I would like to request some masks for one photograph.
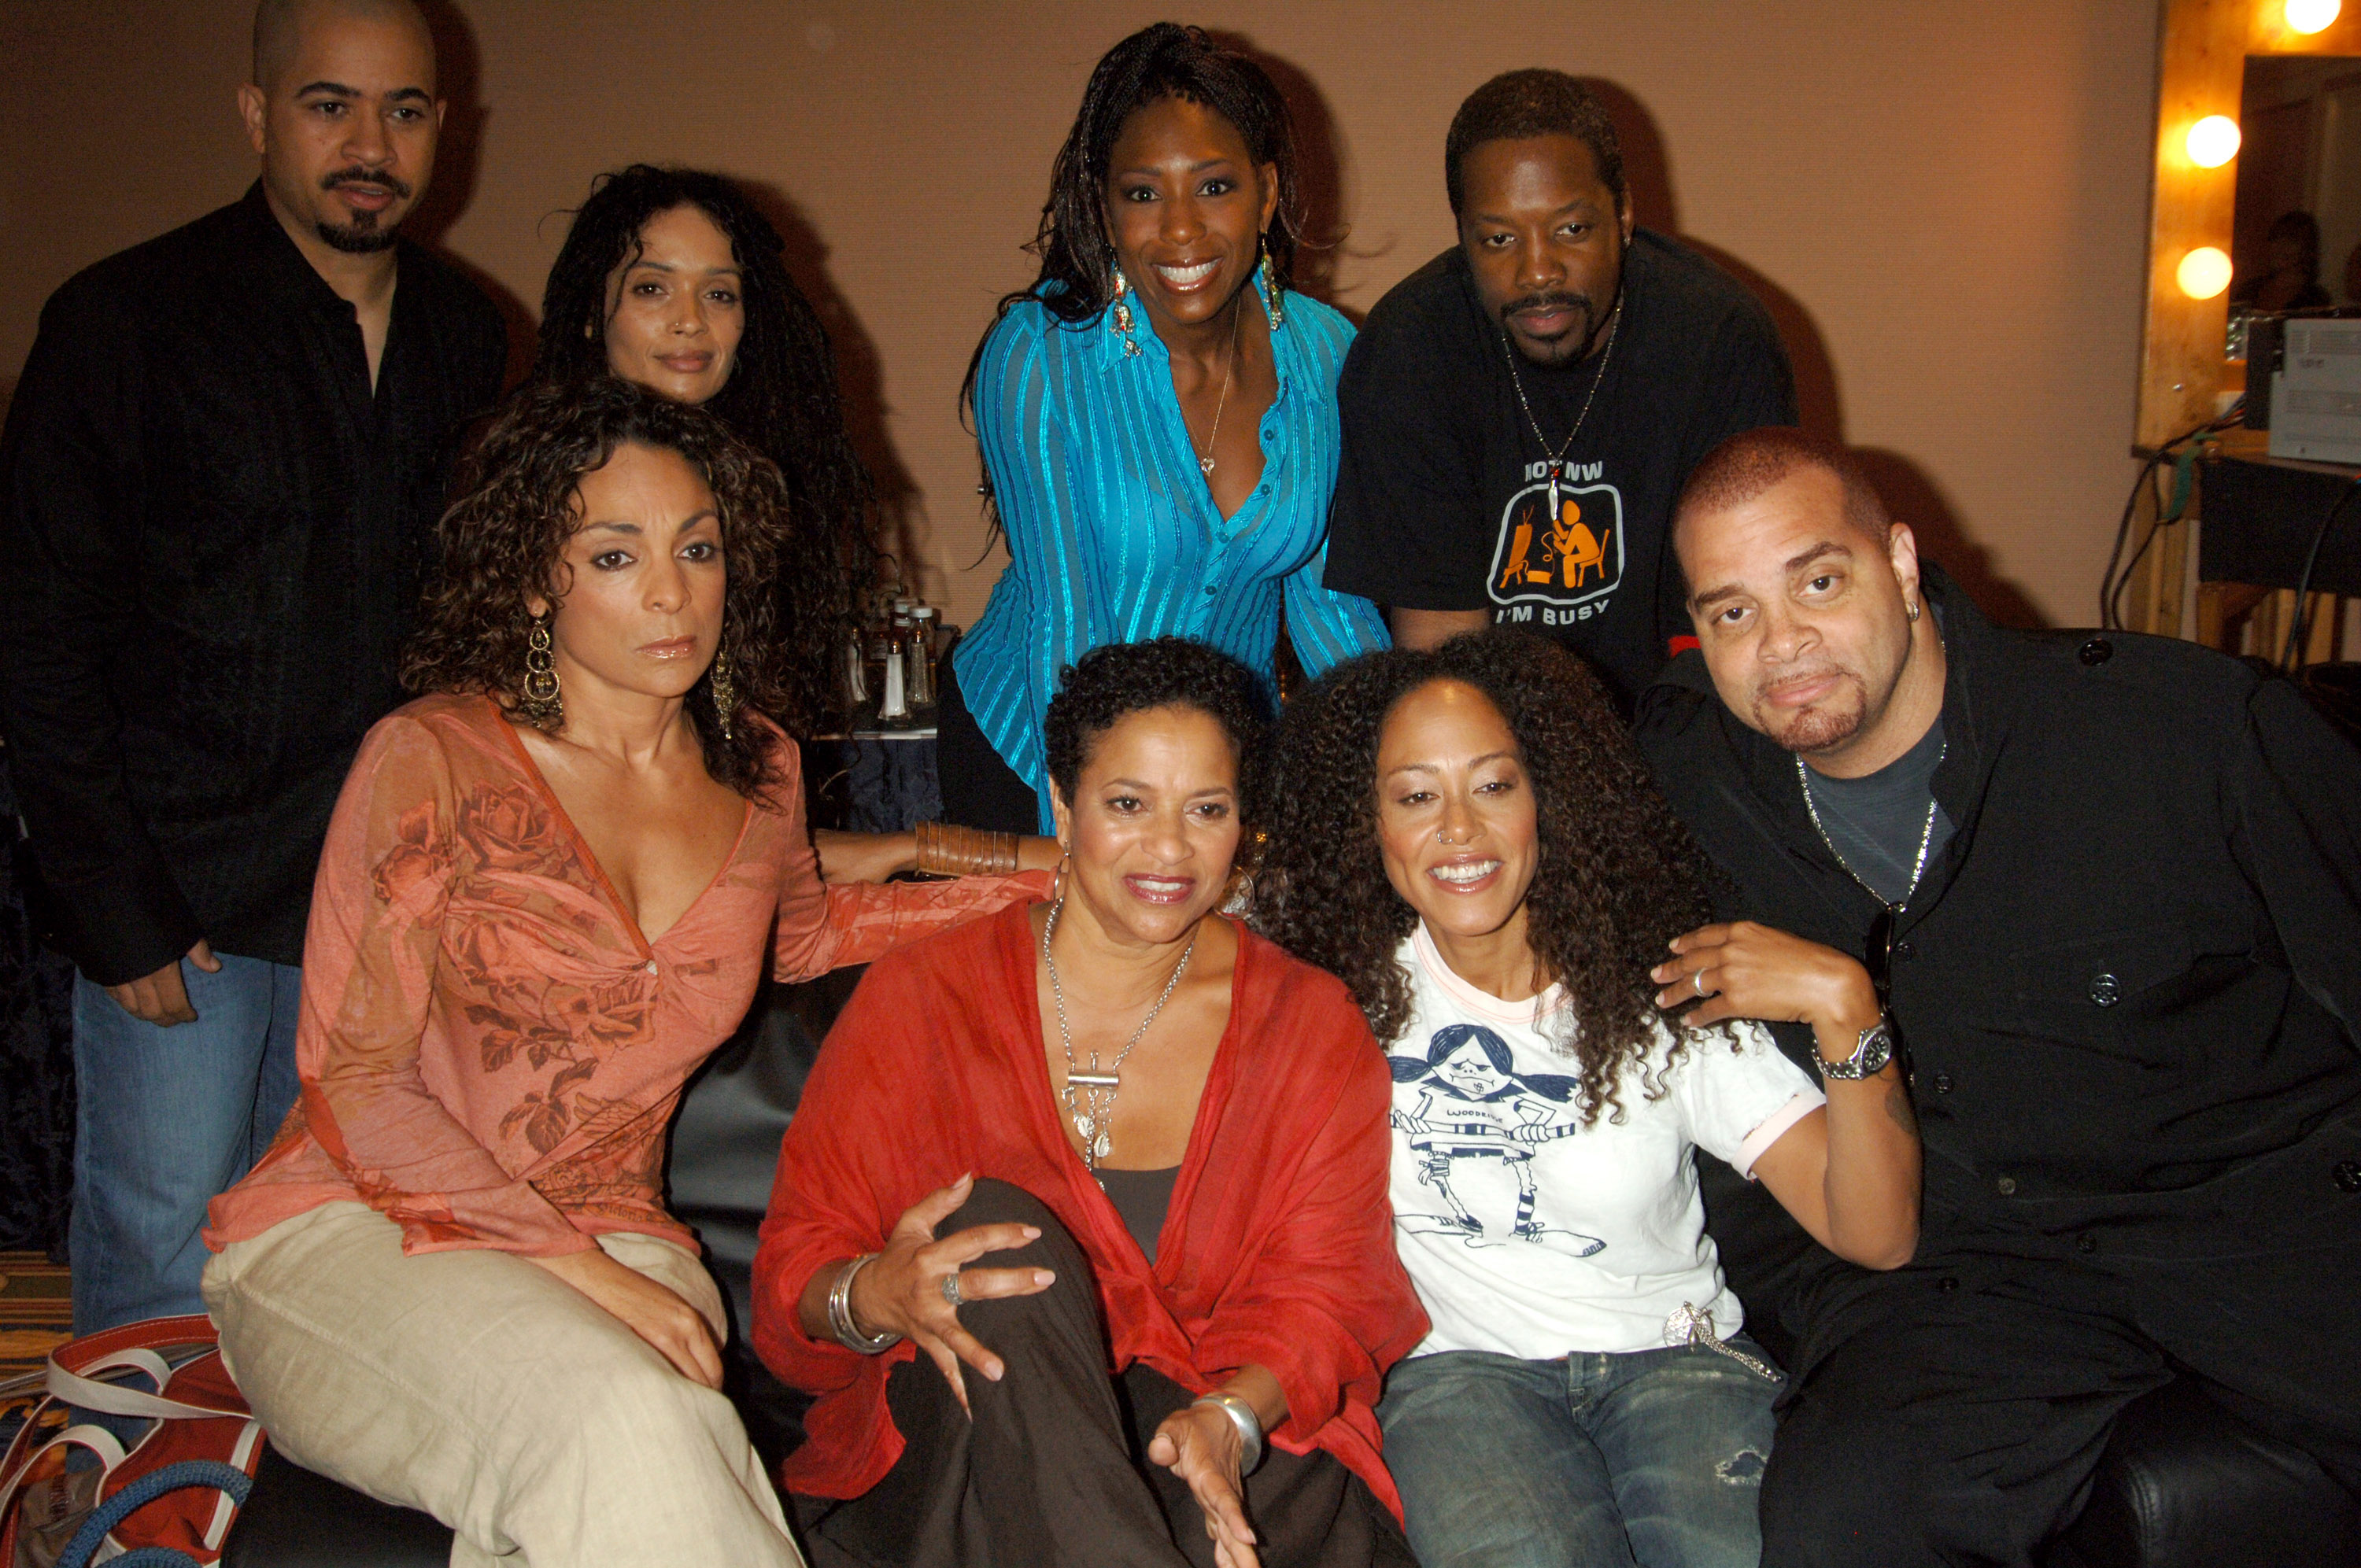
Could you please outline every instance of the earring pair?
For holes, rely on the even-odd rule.
[[[1122,340],[1126,355],[1137,355],[1140,351],[1135,336],[1135,323],[1129,298],[1132,289],[1119,263],[1113,269],[1113,295],[1108,311],[1110,329]],[[1256,269],[1260,281],[1261,301],[1268,327],[1275,332],[1283,326],[1285,319],[1284,291],[1269,263],[1266,236],[1258,236],[1258,247],[1263,252]]]

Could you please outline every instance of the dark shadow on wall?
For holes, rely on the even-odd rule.
[[[785,268],[811,303],[829,336],[836,365],[849,439],[871,476],[877,499],[879,546],[894,556],[905,583],[939,599],[944,582],[913,582],[921,564],[930,560],[931,526],[923,510],[917,485],[894,446],[889,432],[883,361],[876,345],[829,275],[827,244],[791,198],[773,184],[732,175],[732,180],[783,238]]]
[[[1653,115],[1632,93],[1610,81],[1585,79],[1605,106],[1616,127],[1624,159],[1626,181],[1637,224],[1680,239],[1730,274],[1764,307],[1782,340],[1793,367],[1802,428],[1834,441],[1846,439],[1838,376],[1817,323],[1801,302],[1744,261],[1711,243],[1681,232],[1669,153]],[[1982,610],[1999,623],[2023,627],[2041,627],[2047,620],[2021,587],[1994,570],[1989,551],[1975,543],[1949,499],[1913,459],[1888,450],[1856,448],[1856,455],[1894,518],[1912,525],[1922,550],[1964,587]]]
[[[1334,307],[1337,268],[1347,231],[1343,211],[1342,159],[1336,122],[1323,93],[1309,74],[1290,61],[1262,49],[1245,35],[1214,31],[1213,38],[1246,56],[1268,72],[1287,107],[1294,134],[1301,239],[1292,268],[1291,287]],[[1362,313],[1345,311],[1358,327]]]
[[[408,236],[426,246],[485,292],[500,312],[509,343],[508,382],[513,386],[529,373],[533,356],[536,310],[493,276],[445,247],[445,236],[471,203],[478,183],[484,133],[490,114],[481,99],[481,50],[474,27],[452,0],[421,0],[435,42],[438,85],[445,104],[433,181],[402,229]]]

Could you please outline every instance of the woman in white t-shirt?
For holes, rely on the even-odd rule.
[[[1854,959],[1753,926],[1710,926],[1697,851],[1660,796],[1594,675],[1574,657],[1537,639],[1498,630],[1466,635],[1430,653],[1395,650],[1343,666],[1293,702],[1282,723],[1270,843],[1257,895],[1257,924],[1292,951],[1346,980],[1389,1054],[1395,1083],[1391,1193],[1400,1254],[1433,1321],[1433,1332],[1391,1375],[1379,1415],[1411,1542],[1424,1568],[1583,1564],[1587,1568],[1752,1568],[1759,1556],[1756,1507],[1781,1376],[1747,1335],[1704,1223],[1691,1149],[1701,1147],[1764,1184],[1817,1241],[1868,1267],[1899,1266],[1916,1248],[1920,1148],[1873,985]],[[1778,1051],[1756,1017],[1813,1025],[1827,1091]]]

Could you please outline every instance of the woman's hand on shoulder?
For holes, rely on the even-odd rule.
[[[1013,1223],[972,1227],[937,1240],[934,1229],[968,1201],[974,1179],[972,1173],[920,1201],[904,1212],[880,1253],[854,1279],[850,1304],[856,1327],[869,1334],[892,1332],[906,1336],[934,1361],[964,1409],[967,1403],[961,1362],[996,1382],[1005,1372],[1005,1364],[965,1330],[942,1285],[947,1277],[957,1275],[962,1300],[1035,1295],[1056,1282],[1053,1271],[1036,1267],[970,1268],[963,1266],[985,1254],[1017,1248],[1039,1238],[1038,1228]]]
[[[1258,1568],[1256,1538],[1243,1510],[1243,1481],[1239,1471],[1244,1442],[1235,1421],[1217,1407],[1192,1404],[1174,1412],[1161,1422],[1146,1450],[1148,1460],[1169,1467],[1187,1484],[1199,1505],[1208,1535],[1213,1541],[1217,1568]]]
[[[595,1245],[588,1249],[555,1256],[530,1256],[525,1259],[567,1283],[619,1320],[667,1359],[685,1376],[707,1387],[719,1389],[723,1378],[720,1353],[710,1326],[700,1312],[675,1291],[612,1257]]]

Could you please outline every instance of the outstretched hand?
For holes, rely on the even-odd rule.
[[[974,1227],[936,1240],[934,1229],[966,1202],[974,1182],[972,1173],[920,1201],[904,1212],[879,1255],[854,1278],[850,1303],[855,1323],[864,1333],[902,1333],[933,1360],[965,1409],[968,1404],[961,1365],[962,1361],[994,1382],[1005,1376],[1005,1363],[967,1332],[942,1288],[946,1277],[958,1274],[962,1299],[974,1300],[1036,1294],[1056,1282],[1053,1271],[1037,1267],[968,1268],[963,1266],[986,1254],[1014,1249],[1039,1238],[1038,1228],[1010,1222]]]
[[[1172,1469],[1189,1486],[1202,1513],[1207,1533],[1214,1542],[1217,1568],[1258,1568],[1256,1537],[1244,1514],[1240,1465],[1244,1444],[1235,1423],[1218,1408],[1191,1405],[1173,1413],[1160,1423],[1146,1452],[1148,1460]]]

